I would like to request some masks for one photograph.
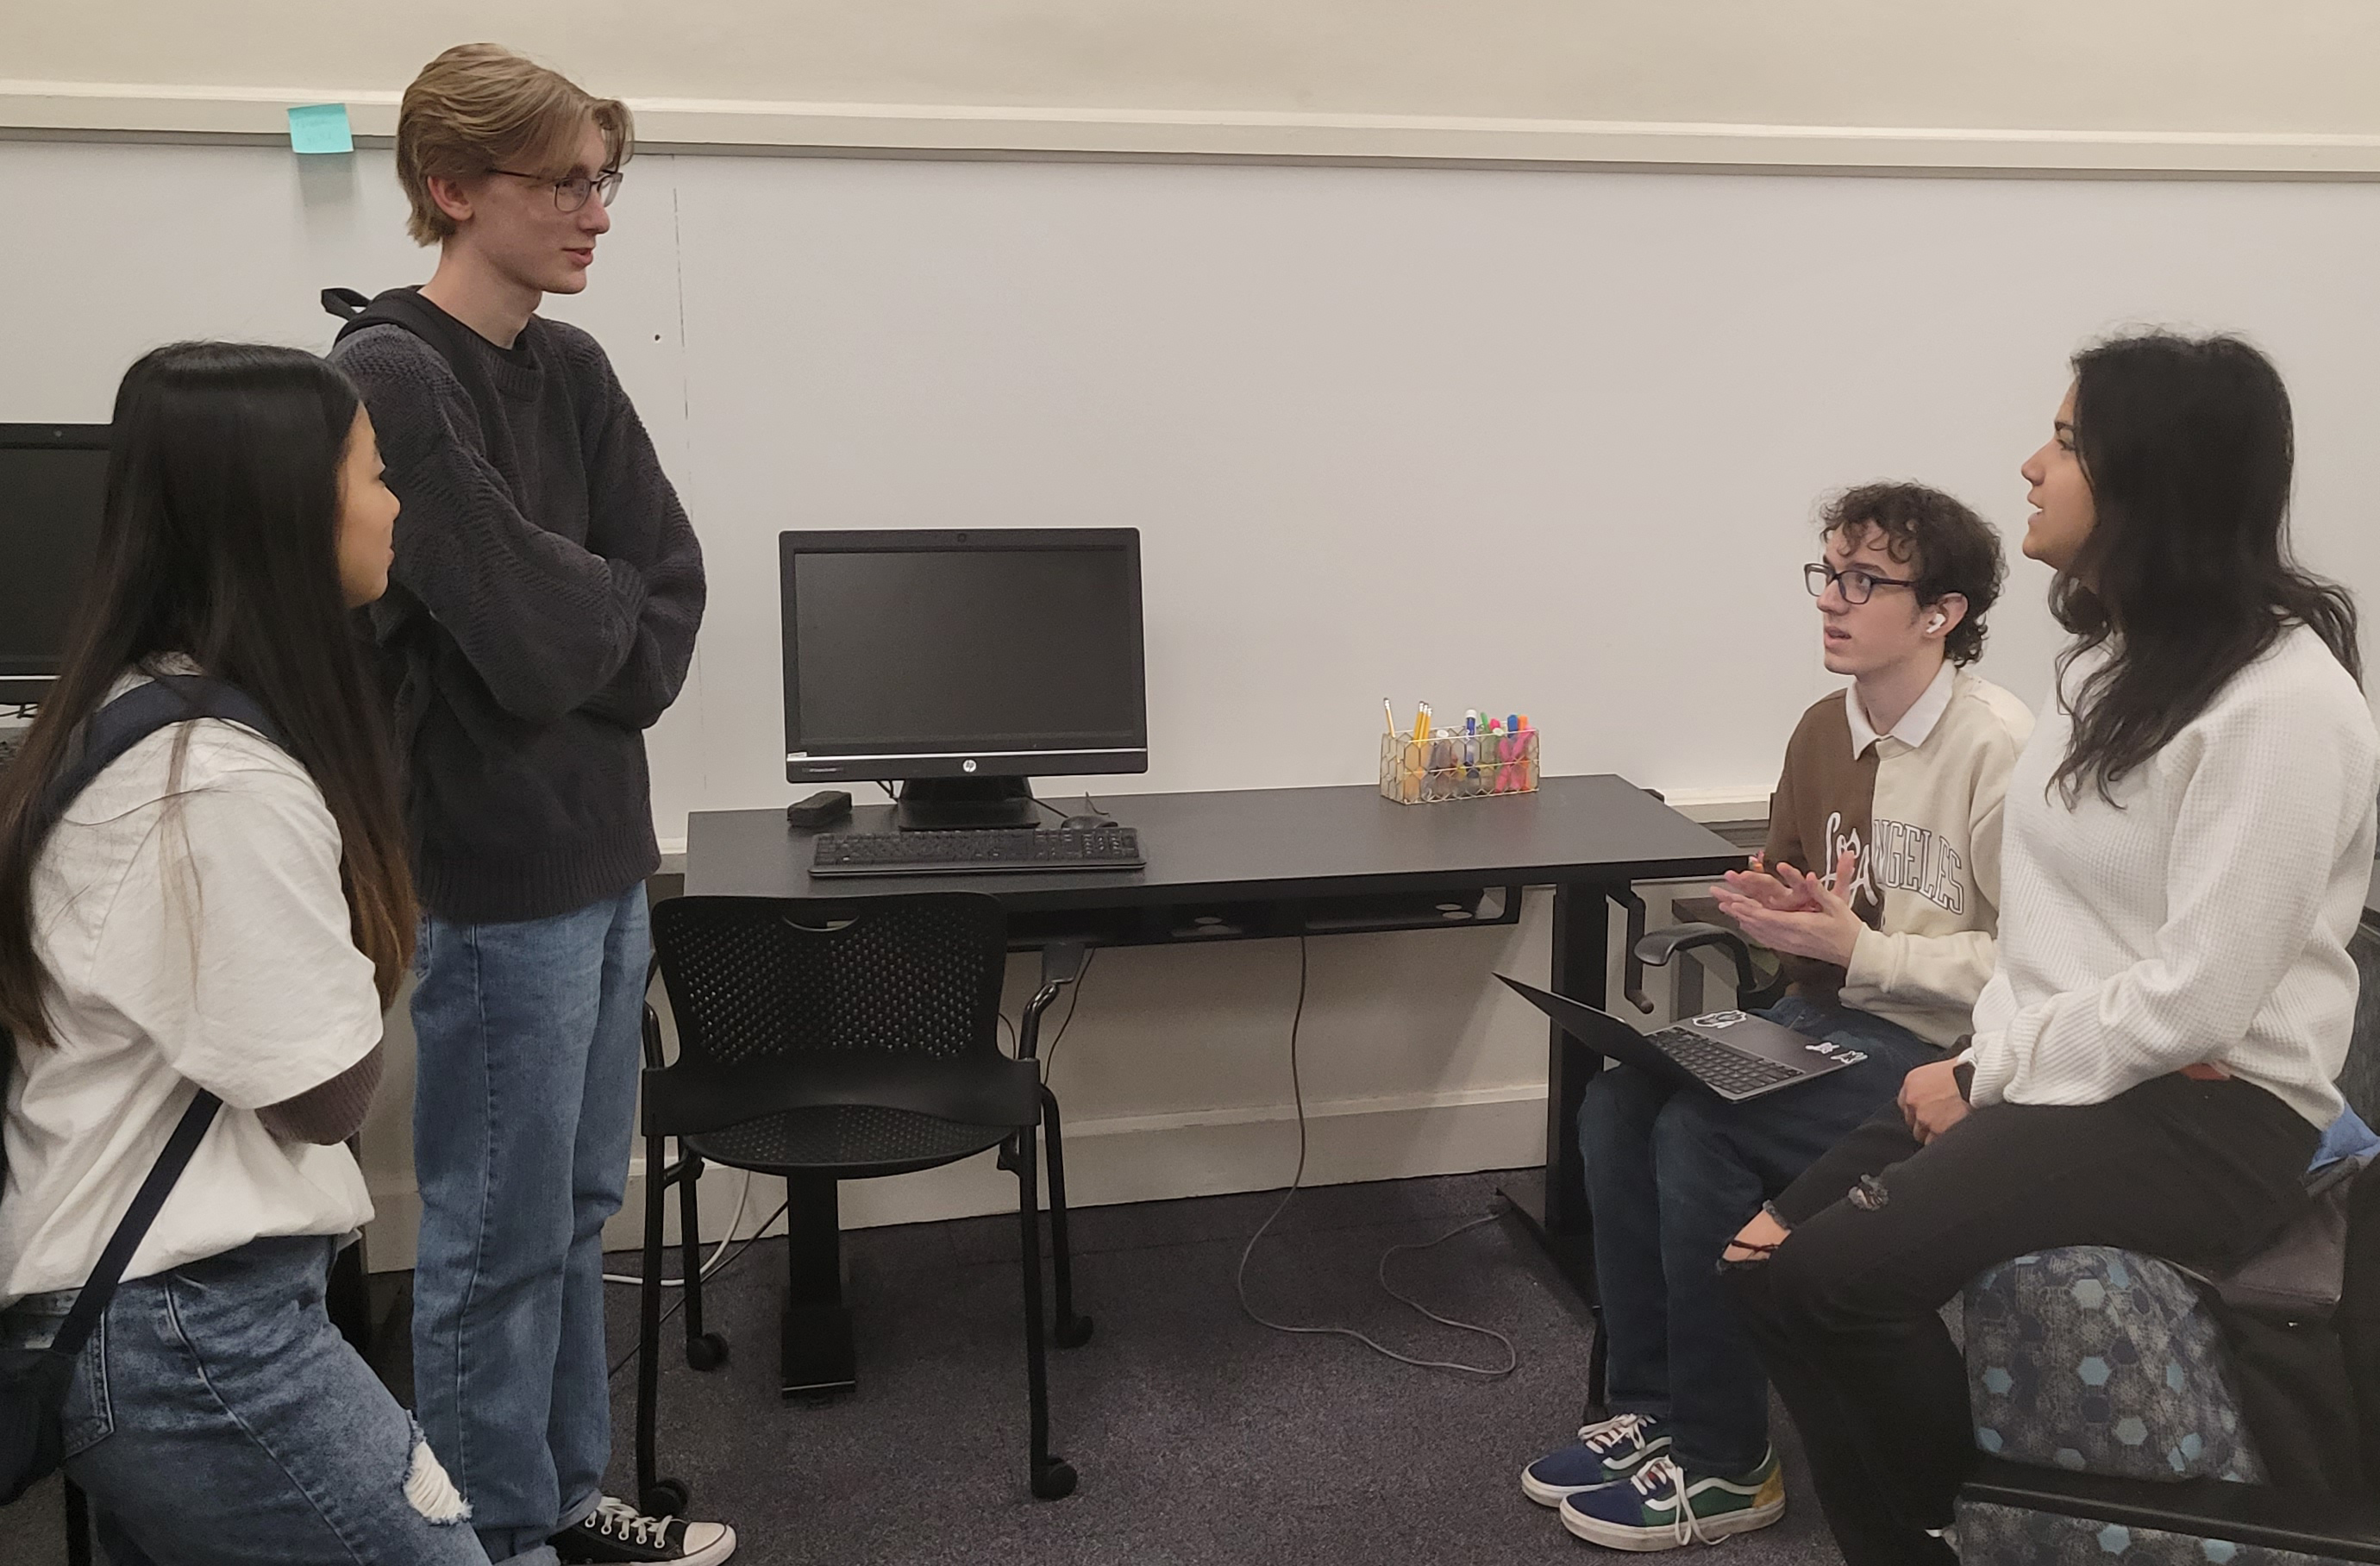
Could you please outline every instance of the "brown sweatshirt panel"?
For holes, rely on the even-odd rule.
[[[346,1141],[360,1130],[382,1074],[384,1045],[377,1044],[357,1064],[309,1091],[257,1111],[260,1119],[268,1130],[284,1140],[328,1147]]]
[[[1822,698],[1806,710],[1791,738],[1771,811],[1764,858],[1770,867],[1784,863],[1830,881],[1841,852],[1864,853],[1870,838],[1878,758],[1876,746],[1853,757],[1843,691]],[[1781,959],[1796,990],[1829,1002],[1845,982],[1843,967],[1790,954]],[[1884,905],[1864,880],[1852,891],[1852,910],[1871,928],[1880,928]]]

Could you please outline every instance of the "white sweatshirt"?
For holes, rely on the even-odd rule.
[[[2113,806],[2087,783],[2072,804],[2047,786],[2070,743],[2072,722],[2053,694],[2010,779],[2005,804],[2000,925],[1996,970],[1974,1008],[1973,1103],[2093,1104],[2192,1063],[2209,1062],[2273,1093],[2318,1127],[2336,1118],[2359,980],[2348,949],[2373,872],[2380,745],[2362,693],[2314,632],[2299,625],[2235,677],[2163,749],[2113,788]],[[2104,649],[2077,659],[2066,676],[2070,691],[2106,658]]]

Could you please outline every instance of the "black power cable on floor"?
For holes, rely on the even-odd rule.
[[[1518,1366],[1517,1348],[1507,1335],[1489,1328],[1465,1323],[1439,1314],[1388,1283],[1388,1259],[1400,1252],[1428,1249],[1472,1230],[1498,1220],[1497,1212],[1466,1222],[1430,1241],[1390,1246],[1382,1256],[1376,1274],[1384,1293],[1440,1325],[1494,1339],[1504,1346],[1509,1361],[1502,1368],[1415,1358],[1390,1349],[1357,1329],[1341,1326],[1292,1324],[1274,1321],[1259,1314],[1248,1301],[1245,1274],[1255,1245],[1289,1207],[1301,1187],[1308,1153],[1308,1127],[1303,1099],[1298,1047],[1308,983],[1307,937],[1299,937],[1299,986],[1290,1035],[1290,1059],[1298,1132],[1298,1157],[1292,1181],[1282,1198],[1246,1243],[1235,1273],[1235,1287],[1243,1312],[1260,1326],[1286,1334],[1348,1337],[1392,1361],[1420,1368],[1436,1369],[1494,1380],[1509,1377]]]

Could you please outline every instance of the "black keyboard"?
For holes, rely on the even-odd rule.
[[[1146,867],[1135,828],[1112,826],[1085,829],[990,829],[822,834],[816,841],[811,875],[819,878],[861,876],[1137,869]]]
[[[1671,1027],[1646,1036],[1648,1041],[1710,1086],[1730,1093],[1747,1093],[1807,1074],[1800,1070],[1720,1043],[1687,1028]]]

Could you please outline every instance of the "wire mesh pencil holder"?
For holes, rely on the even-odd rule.
[[[1539,734],[1532,727],[1514,733],[1441,732],[1420,741],[1406,735],[1382,735],[1378,776],[1381,796],[1399,804],[1415,805],[1536,792],[1539,779]]]

